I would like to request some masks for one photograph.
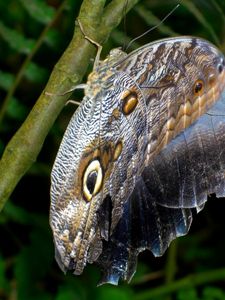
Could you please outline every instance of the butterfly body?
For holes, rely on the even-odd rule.
[[[73,269],[75,274],[80,274],[87,263],[98,262],[104,271],[103,282],[117,283],[119,278],[130,279],[134,272],[138,253],[148,248],[157,256],[162,255],[172,239],[188,232],[192,217],[191,209],[201,210],[209,194],[214,192],[223,197],[225,155],[220,151],[221,160],[217,164],[213,160],[213,148],[217,142],[223,147],[223,141],[217,133],[225,131],[222,117],[217,117],[220,110],[224,112],[225,64],[224,57],[214,46],[203,40],[190,37],[180,37],[153,42],[128,54],[117,49],[113,51],[105,61],[101,62],[89,76],[85,91],[85,97],[69,123],[57,156],[52,173],[50,222],[53,230],[56,249],[56,259],[63,270]],[[201,178],[199,187],[197,176]]]

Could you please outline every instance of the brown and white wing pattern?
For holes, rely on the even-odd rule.
[[[122,218],[120,220],[109,243],[105,243],[101,256],[99,258],[99,263],[104,271],[101,283],[110,282],[116,284],[120,278],[127,280],[131,279],[136,268],[137,254],[145,249],[150,249],[155,256],[159,256],[163,254],[172,240],[187,233],[191,224],[193,211],[198,211],[202,209],[207,199],[207,196],[215,192],[217,197],[225,197],[225,119],[222,113],[225,112],[225,91],[218,102],[205,114],[186,130],[182,132],[165,147],[151,162],[144,170],[142,174],[137,181],[134,190],[125,205]]]
[[[191,224],[193,211],[201,211],[209,194],[214,193],[219,197],[225,196],[225,64],[224,56],[209,42],[194,37],[179,37],[154,42],[140,48],[128,55],[118,50],[114,50],[105,61],[101,62],[89,77],[84,99],[69,123],[52,170],[51,201],[50,222],[53,232],[56,251],[56,258],[63,271],[73,270],[75,274],[81,274],[87,263],[97,262],[103,271],[102,283],[109,282],[116,285],[120,279],[130,280],[135,271],[138,253],[146,249],[151,250],[156,257],[163,254],[173,239],[187,233]]]

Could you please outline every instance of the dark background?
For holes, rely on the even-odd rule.
[[[166,281],[170,284],[186,276],[202,273],[206,279],[208,271],[225,267],[225,201],[211,196],[205,208],[195,219],[188,235],[173,242],[172,246],[162,258],[154,258],[150,252],[142,253],[139,258],[137,272],[130,284],[122,283],[117,287],[107,285],[95,288],[100,276],[99,270],[94,266],[88,266],[81,276],[64,275],[58,267],[54,259],[54,248],[48,219],[50,200],[49,196],[50,180],[50,172],[64,131],[75,108],[73,105],[68,105],[63,110],[49,133],[37,160],[19,183],[0,215],[0,300],[52,299],[61,300],[90,299],[141,299],[143,292],[153,290],[158,287],[162,291]],[[46,1],[36,0],[0,0],[0,104],[2,105],[22,67],[25,59],[32,51],[45,27],[50,23],[61,1],[53,0]],[[44,87],[53,68],[68,44],[73,34],[74,24],[81,2],[71,0],[47,34],[31,62],[27,67],[24,75],[8,104],[7,109],[0,124],[0,152],[2,153],[6,144],[22,123]],[[179,8],[160,26],[131,45],[130,49],[157,39],[174,35],[194,35],[208,39],[225,52],[225,0],[180,1]],[[126,45],[127,40],[135,38],[156,24],[175,7],[178,1],[162,0],[143,0],[129,13],[104,46],[103,57],[114,47]],[[180,288],[172,294],[165,296],[153,297],[149,299],[225,299],[225,277],[223,279],[195,286],[191,284],[185,288]],[[82,97],[82,93],[75,91],[73,98],[79,101]],[[0,179],[5,175],[0,173]]]

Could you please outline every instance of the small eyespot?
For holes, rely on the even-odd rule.
[[[118,108],[115,108],[112,113],[112,117],[113,115],[114,119],[118,120],[116,119],[119,119],[120,115],[120,112]]]
[[[219,64],[218,67],[218,72],[221,73],[222,73],[223,69],[223,65],[221,64]]]
[[[198,96],[202,95],[204,88],[204,84],[202,80],[197,80],[194,85],[194,94]]]
[[[103,179],[103,174],[100,162],[98,160],[94,160],[90,162],[90,163],[87,167],[84,173],[83,180],[83,193],[86,200],[89,201],[91,200],[93,196],[94,196],[99,192],[102,185]]]
[[[138,96],[136,92],[134,91],[126,90],[122,96],[122,100],[123,102],[122,107],[122,111],[124,115],[128,115],[134,111],[138,103]]]
[[[115,149],[113,155],[113,160],[116,161],[119,157],[122,151],[123,145],[121,141],[117,142],[117,143],[115,147]]]

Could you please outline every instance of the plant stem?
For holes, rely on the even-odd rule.
[[[171,243],[169,248],[168,251],[167,260],[165,268],[165,282],[168,283],[172,282],[174,279],[176,271],[176,262],[177,244],[178,240],[176,239]]]
[[[200,285],[220,280],[225,281],[225,268],[220,268],[222,269],[211,270],[213,271],[203,272],[198,274],[190,275],[181,279],[165,285],[160,286],[154,289],[148,290],[140,293],[135,296],[134,295],[134,300],[145,300],[154,299],[157,297],[161,297],[167,295],[168,295],[181,289],[182,289],[199,286]]]

